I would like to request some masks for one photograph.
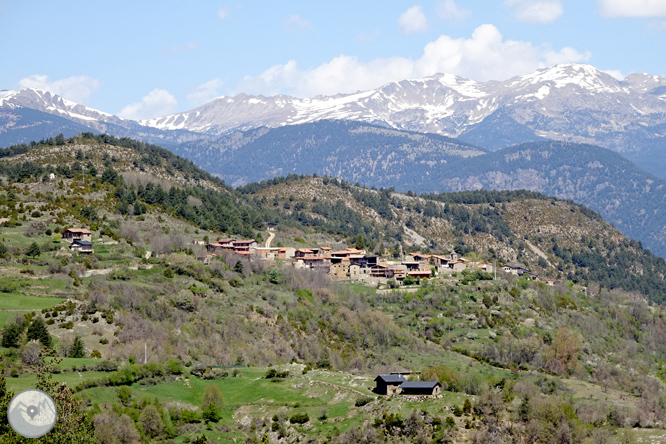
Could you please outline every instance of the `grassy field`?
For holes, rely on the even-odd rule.
[[[269,422],[275,414],[288,418],[295,413],[307,413],[310,419],[306,425],[290,425],[308,435],[317,436],[343,432],[365,420],[372,419],[382,411],[386,410],[406,416],[416,409],[422,409],[439,416],[448,416],[452,405],[461,405],[468,396],[460,393],[443,392],[441,397],[425,401],[416,401],[401,397],[387,398],[375,395],[369,389],[375,386],[371,378],[321,370],[311,371],[304,376],[299,365],[287,365],[279,368],[291,371],[289,377],[282,379],[265,379],[267,368],[242,368],[239,376],[209,381],[190,376],[149,386],[136,383],[131,386],[134,400],[157,400],[162,403],[179,402],[199,407],[206,386],[213,384],[219,388],[225,398],[221,422],[203,431],[212,442],[231,442],[248,434],[241,426]],[[88,402],[106,405],[119,401],[116,387],[84,389],[78,396]],[[361,408],[354,406],[356,399],[368,397],[376,400]],[[60,377],[76,380],[76,373]],[[181,442],[187,435],[177,437],[176,442]],[[95,377],[96,372],[91,372],[91,377]]]
[[[70,387],[75,387],[79,384],[86,381],[95,380],[105,377],[110,374],[106,372],[88,371],[86,372],[68,372],[58,373],[53,375],[53,381],[60,383],[65,382]],[[37,377],[33,374],[23,374],[18,377],[13,377],[7,378],[7,387],[15,393],[30,388],[34,388],[37,382]]]
[[[0,310],[7,310],[40,311],[44,308],[50,308],[64,301],[64,298],[50,297],[30,296],[17,293],[0,293]]]

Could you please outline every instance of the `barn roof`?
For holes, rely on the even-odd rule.
[[[393,374],[389,374],[391,375],[380,375],[375,378],[375,381],[381,380],[385,383],[397,383],[402,382],[402,383],[406,382],[406,379],[401,375]]]
[[[432,389],[439,385],[440,387],[441,385],[438,381],[405,381],[399,388],[406,389],[404,388],[411,389]]]

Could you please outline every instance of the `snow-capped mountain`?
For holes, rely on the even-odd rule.
[[[136,138],[173,147],[184,142],[203,141],[210,146],[222,145],[231,133],[264,127],[272,128],[330,120],[347,120],[369,123],[388,128],[449,136],[492,150],[524,142],[548,139],[595,144],[620,152],[651,172],[666,178],[666,77],[635,73],[621,80],[591,66],[582,64],[563,64],[502,81],[479,82],[448,74],[438,74],[430,77],[394,82],[372,90],[342,95],[299,98],[283,95],[268,97],[242,94],[232,97],[221,97],[190,111],[137,122],[124,119],[71,102],[54,94],[38,90],[0,91],[0,141],[11,141],[12,128],[24,127],[17,116],[1,118],[14,107],[36,110],[66,119],[96,131]],[[53,124],[51,129],[56,135],[60,126]]]
[[[143,126],[134,121],[121,118],[71,101],[51,92],[35,89],[24,89],[19,91],[0,90],[0,141],[4,145],[27,142],[55,136],[60,133],[70,136],[82,131],[102,132],[121,137],[132,137],[153,143],[176,143],[193,140],[201,136],[184,131],[164,131],[155,128]]]
[[[24,89],[19,91],[8,91],[0,92],[0,107],[10,107],[12,108],[21,107],[33,109],[55,115],[81,123],[104,122],[116,124],[121,123],[123,119],[104,112],[93,109],[66,99],[50,92],[37,89]]]
[[[620,151],[632,150],[615,140],[615,133],[643,128],[666,123],[666,78],[636,73],[621,81],[589,65],[568,64],[540,70],[504,81],[477,82],[448,74],[440,74],[421,79],[394,82],[373,90],[353,94],[301,99],[284,95],[269,97],[241,94],[234,97],[222,97],[190,111],[139,122],[144,125],[165,130],[186,130],[214,135],[224,134],[232,130],[246,130],[262,126],[273,127],[305,123],[327,119],[341,119],[367,122],[405,130],[435,133],[455,137],[463,137],[487,118],[498,112],[541,137],[595,143]]]

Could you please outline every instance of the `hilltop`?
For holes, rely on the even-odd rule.
[[[38,324],[45,324],[56,354],[64,359],[52,367],[53,379],[73,386],[101,443],[105,436],[124,436],[130,441],[243,440],[338,442],[487,441],[518,436],[531,441],[536,427],[544,438],[590,439],[617,433],[645,437],[661,433],[664,368],[659,356],[666,355],[662,338],[666,329],[660,299],[665,264],[581,205],[531,192],[469,192],[419,196],[360,187],[328,177],[285,177],[234,189],[163,149],[129,140],[87,134],[69,139],[58,138],[2,151],[0,200],[2,275],[0,279],[0,320],[4,324],[1,370],[13,392],[32,385],[39,370],[37,350],[45,337]],[[499,272],[497,277],[470,269],[396,289],[365,285],[292,267],[288,261],[262,261],[228,253],[210,258],[201,243],[226,237],[266,239],[266,222],[277,223],[274,245],[297,247],[365,245],[367,251],[393,256],[402,252],[447,253],[453,248],[469,261],[519,261],[543,277],[561,278],[554,287]],[[424,379],[436,378],[444,388],[440,397],[383,397],[371,392],[376,375],[395,371],[421,371]],[[70,251],[59,235],[67,228],[88,228],[95,253],[86,255]],[[220,390],[224,400],[204,401],[210,399],[213,386]]]
[[[242,187],[241,191],[270,206],[281,208],[301,223],[323,229],[334,235],[352,237],[365,236],[370,249],[380,252],[383,243],[387,247],[402,243],[404,251],[447,252],[452,248],[462,253],[473,252],[478,255],[478,260],[494,260],[498,263],[521,262],[543,275],[582,283],[594,281],[609,287],[640,291],[656,301],[661,301],[665,286],[663,270],[666,262],[643,248],[640,242],[628,239],[618,230],[605,222],[600,215],[579,204],[527,191],[477,191],[421,195],[397,193],[391,189],[370,189],[352,186],[336,179],[317,177],[268,182]]]

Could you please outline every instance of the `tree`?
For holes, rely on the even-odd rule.
[[[9,324],[7,324],[3,330],[2,341],[2,347],[9,348],[18,348],[19,344],[20,337],[23,331],[23,326],[16,322]]]
[[[73,358],[82,358],[86,357],[86,353],[83,341],[79,336],[76,336],[73,344],[68,354],[68,357]]]
[[[36,365],[41,363],[41,358],[40,354],[42,350],[42,345],[37,341],[33,341],[28,342],[25,346],[21,352],[21,360],[24,364],[29,365]]]
[[[234,269],[233,269],[236,273],[243,274],[244,268],[243,264],[239,259],[234,266]]]
[[[274,284],[278,284],[282,281],[280,273],[278,269],[274,268],[269,271],[268,275],[269,279],[269,282]]]
[[[577,363],[578,357],[583,345],[582,339],[579,334],[565,327],[558,330],[552,343],[546,352],[546,368],[559,374],[571,374]]]
[[[41,250],[37,242],[33,242],[28,248],[26,252],[26,255],[34,258],[37,257],[41,254]]]
[[[139,421],[143,428],[144,433],[150,438],[154,438],[161,435],[164,430],[164,424],[162,420],[161,416],[158,410],[154,405],[150,404],[144,409],[139,417]]]
[[[221,392],[216,385],[208,385],[206,388],[202,397],[202,415],[205,421],[216,422],[221,419],[220,409],[222,408],[224,400]]]
[[[52,338],[48,331],[47,327],[43,320],[39,317],[35,317],[28,328],[27,333],[27,340],[36,340],[40,342],[45,347],[52,347]]]
[[[101,179],[102,183],[108,183],[114,186],[115,186],[119,185],[120,181],[120,177],[116,171],[112,168],[110,167],[106,169],[105,169],[102,175]]]
[[[359,250],[363,250],[366,248],[366,244],[364,238],[362,234],[359,234],[356,241],[355,246],[355,248]]]

